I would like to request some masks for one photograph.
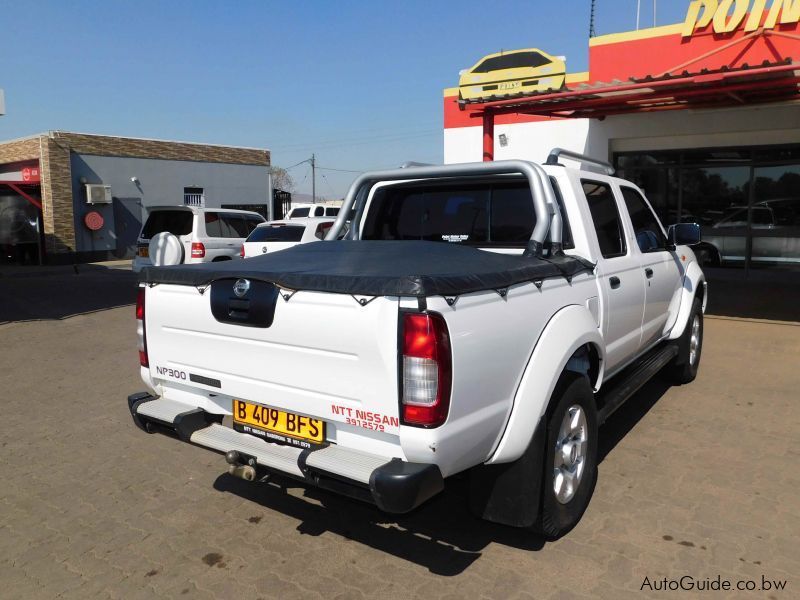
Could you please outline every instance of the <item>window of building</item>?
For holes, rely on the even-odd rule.
[[[663,223],[694,222],[701,225],[703,242],[697,254],[706,266],[773,266],[800,269],[800,191],[800,145],[719,148],[619,153],[615,157],[619,175],[634,182],[644,191]]]
[[[601,182],[586,180],[582,180],[582,186],[590,211],[602,256],[606,259],[626,255],[626,246],[624,232],[613,192],[609,184]]]
[[[184,204],[188,206],[196,206],[200,207],[204,206],[204,189],[201,187],[184,187]]]

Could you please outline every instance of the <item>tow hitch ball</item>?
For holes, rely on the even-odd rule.
[[[228,471],[230,475],[240,478],[247,481],[254,481],[256,477],[256,458],[234,450],[226,452],[225,458],[229,466]]]

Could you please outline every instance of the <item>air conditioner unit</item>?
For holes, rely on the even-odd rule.
[[[110,204],[112,201],[112,197],[111,186],[99,184],[86,184],[86,192],[87,204]]]

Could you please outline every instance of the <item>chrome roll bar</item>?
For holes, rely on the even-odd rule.
[[[379,182],[392,182],[438,178],[477,177],[488,175],[521,174],[527,179],[532,195],[536,221],[525,255],[534,256],[542,256],[544,243],[549,233],[553,252],[557,252],[561,249],[563,222],[553,189],[548,176],[542,167],[534,163],[520,160],[501,161],[457,164],[434,166],[414,166],[398,169],[368,172],[357,177],[350,187],[334,224],[327,233],[325,240],[336,240],[343,229],[348,216],[356,204],[356,214],[351,226],[350,239],[359,240],[359,224],[370,189]]]

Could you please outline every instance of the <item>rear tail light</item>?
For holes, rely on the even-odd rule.
[[[205,258],[205,248],[203,243],[197,242],[193,242],[191,245],[191,258]]]
[[[142,367],[149,367],[149,361],[147,352],[145,322],[145,287],[139,287],[137,292],[136,309],[137,331],[137,336],[140,364]]]
[[[241,258],[245,258],[245,248],[244,244],[242,244],[240,250],[240,256]]]
[[[424,427],[437,427],[445,422],[449,410],[452,374],[452,361],[448,330],[443,316],[433,313],[404,313],[403,318],[402,345],[402,393],[401,404],[403,424]]]

